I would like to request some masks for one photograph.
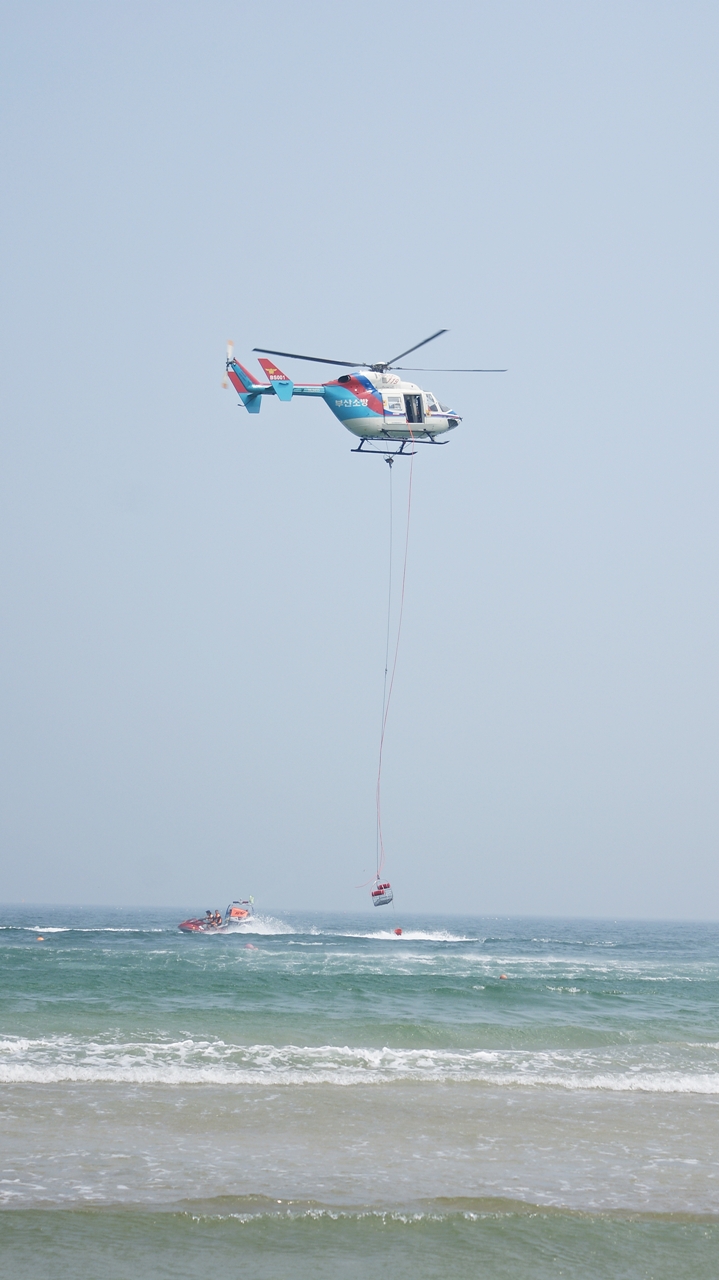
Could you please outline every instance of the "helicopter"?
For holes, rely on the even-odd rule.
[[[295,396],[313,396],[323,398],[344,427],[360,440],[353,452],[378,453],[389,458],[413,451],[418,443],[445,444],[449,442],[437,438],[456,428],[462,420],[458,413],[439,402],[433,394],[399,377],[395,371],[483,373],[505,372],[505,369],[417,369],[396,363],[446,333],[448,329],[441,329],[388,361],[373,363],[329,359],[263,348],[253,348],[268,381],[261,382],[233,357],[233,343],[228,343],[226,373],[248,413],[260,412],[263,396],[274,395],[287,402]],[[305,361],[355,370],[325,383],[304,383],[294,381],[265,356]],[[389,444],[399,444],[398,448],[389,448]]]

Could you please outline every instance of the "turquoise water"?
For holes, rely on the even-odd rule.
[[[16,1275],[121,1276],[195,1275],[220,1258],[230,1274],[374,1276],[390,1267],[397,1276],[717,1276],[719,1251],[719,925],[411,917],[386,909],[353,917],[265,913],[232,936],[180,936],[176,922],[191,912],[14,907],[0,910],[0,1249]]]

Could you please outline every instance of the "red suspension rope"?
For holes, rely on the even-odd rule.
[[[380,739],[376,791],[377,831],[377,879],[379,882],[385,863],[385,852],[383,838],[381,810],[381,788],[384,741],[397,664],[402,627],[406,580],[411,512],[414,451],[414,439],[410,426],[410,436],[412,443],[408,487],[406,527],[399,612],[396,639],[389,688],[386,698],[383,698],[383,710]],[[389,650],[389,632],[390,628],[392,580],[391,573],[392,541],[392,491],[391,484],[392,468],[390,463],[390,573],[389,580],[387,640],[385,670],[385,690],[387,675],[387,657]]]

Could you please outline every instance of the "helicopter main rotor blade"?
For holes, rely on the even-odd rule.
[[[269,349],[259,348],[253,348],[254,352],[265,354],[271,354],[283,357],[333,365],[355,368],[368,367],[362,362],[354,362],[340,361],[291,353]]]
[[[425,368],[401,366],[392,366],[405,371],[424,372],[466,372],[479,373],[502,372],[508,371],[507,369],[493,368]]]
[[[388,363],[389,367],[397,360],[418,349],[422,346],[427,344],[448,331],[447,329],[441,329],[429,337],[423,340],[411,348],[408,349],[391,359]]]

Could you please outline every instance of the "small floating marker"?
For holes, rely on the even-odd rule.
[[[44,936],[38,934],[36,940],[39,941],[45,941]]]
[[[502,973],[501,975],[500,973],[500,980],[508,980],[507,977],[507,975]]]
[[[245,949],[257,949],[257,947],[253,944],[249,942],[245,944]]]
[[[394,929],[394,933],[398,936],[402,936],[402,929],[398,927]]]

